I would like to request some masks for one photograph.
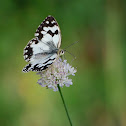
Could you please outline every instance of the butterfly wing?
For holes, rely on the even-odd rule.
[[[40,25],[36,31],[35,35],[36,37],[37,38],[33,38],[27,45],[24,50],[24,57],[25,61],[30,62],[30,64],[26,65],[23,70],[23,72],[34,71],[40,71],[44,70],[50,66],[54,61],[57,57],[57,51],[61,44],[61,36],[60,29],[57,22],[56,21],[52,16],[48,16]]]
[[[57,22],[54,18],[55,17],[49,16],[39,25],[39,26],[35,33],[35,35],[38,39],[39,40],[45,43],[50,42],[48,41],[53,41],[55,46],[57,47],[55,48],[59,48],[61,44],[61,34],[59,26]]]
[[[26,65],[23,69],[23,72],[36,71],[40,71],[44,70],[50,66],[55,60],[57,58],[57,54],[56,53],[52,55],[51,53],[49,56],[49,54],[45,56],[42,54],[38,54],[38,56],[36,56],[36,60],[33,60],[35,61],[31,63]],[[41,56],[44,58],[39,58]]]

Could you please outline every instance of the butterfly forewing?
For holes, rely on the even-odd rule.
[[[55,17],[49,16],[41,23],[36,31],[35,36],[41,41],[47,43],[45,42],[53,41],[56,47],[59,48],[61,44],[61,34],[60,29],[57,22],[54,18]]]
[[[60,29],[57,22],[56,21],[52,16],[48,16],[39,26],[37,30],[36,29],[35,38],[31,39],[25,48],[24,51],[24,57],[25,61],[30,62],[30,63],[23,68],[23,72],[34,71],[40,71],[44,70],[50,66],[54,61],[57,57],[58,56],[57,52],[61,44],[61,36]]]
[[[32,46],[36,44],[37,45],[39,41],[35,38],[30,41],[29,42],[25,48],[24,49],[24,57],[25,61],[29,62],[31,59],[33,55],[33,51],[35,53],[33,50]]]

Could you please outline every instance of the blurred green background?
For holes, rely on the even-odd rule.
[[[40,77],[34,72],[22,73],[22,69],[26,64],[23,58],[23,49],[26,45],[34,36],[37,26],[49,15],[54,16],[59,24],[62,34],[62,44],[61,48],[64,48],[77,40],[79,42],[67,50],[78,58],[71,63],[73,57],[66,53],[66,57],[73,67],[77,67],[77,72],[75,77],[72,77],[73,81],[73,86],[61,88],[74,126],[126,126],[126,59],[126,0],[67,0],[69,1],[57,0],[1,0],[0,3],[0,126],[70,126],[60,97],[59,92],[54,92],[51,90],[44,88],[37,84],[37,81]]]

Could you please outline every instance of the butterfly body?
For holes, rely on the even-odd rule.
[[[60,50],[59,48],[61,44],[61,34],[60,29],[57,22],[56,21],[53,16],[48,16],[39,26],[35,33],[35,38],[32,39],[27,45],[24,49],[24,57],[25,61],[29,62],[29,64],[28,64],[23,68],[23,72],[36,71],[42,71],[48,68],[55,60],[59,56],[64,54],[64,52],[61,48]]]

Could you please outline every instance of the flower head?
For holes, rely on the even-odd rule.
[[[68,79],[70,78],[67,76],[71,75],[75,76],[76,71],[77,72],[75,68],[69,65],[71,64],[67,63],[67,60],[64,60],[64,62],[61,58],[57,58],[55,62],[50,66],[52,67],[50,67],[44,71],[37,73],[38,74],[41,76],[41,79],[38,80],[38,85],[39,83],[42,87],[46,87],[55,90],[53,91],[58,91],[58,89],[57,85],[59,84],[60,87],[63,87],[65,85],[67,87],[68,87],[73,84],[72,81],[72,79]]]

